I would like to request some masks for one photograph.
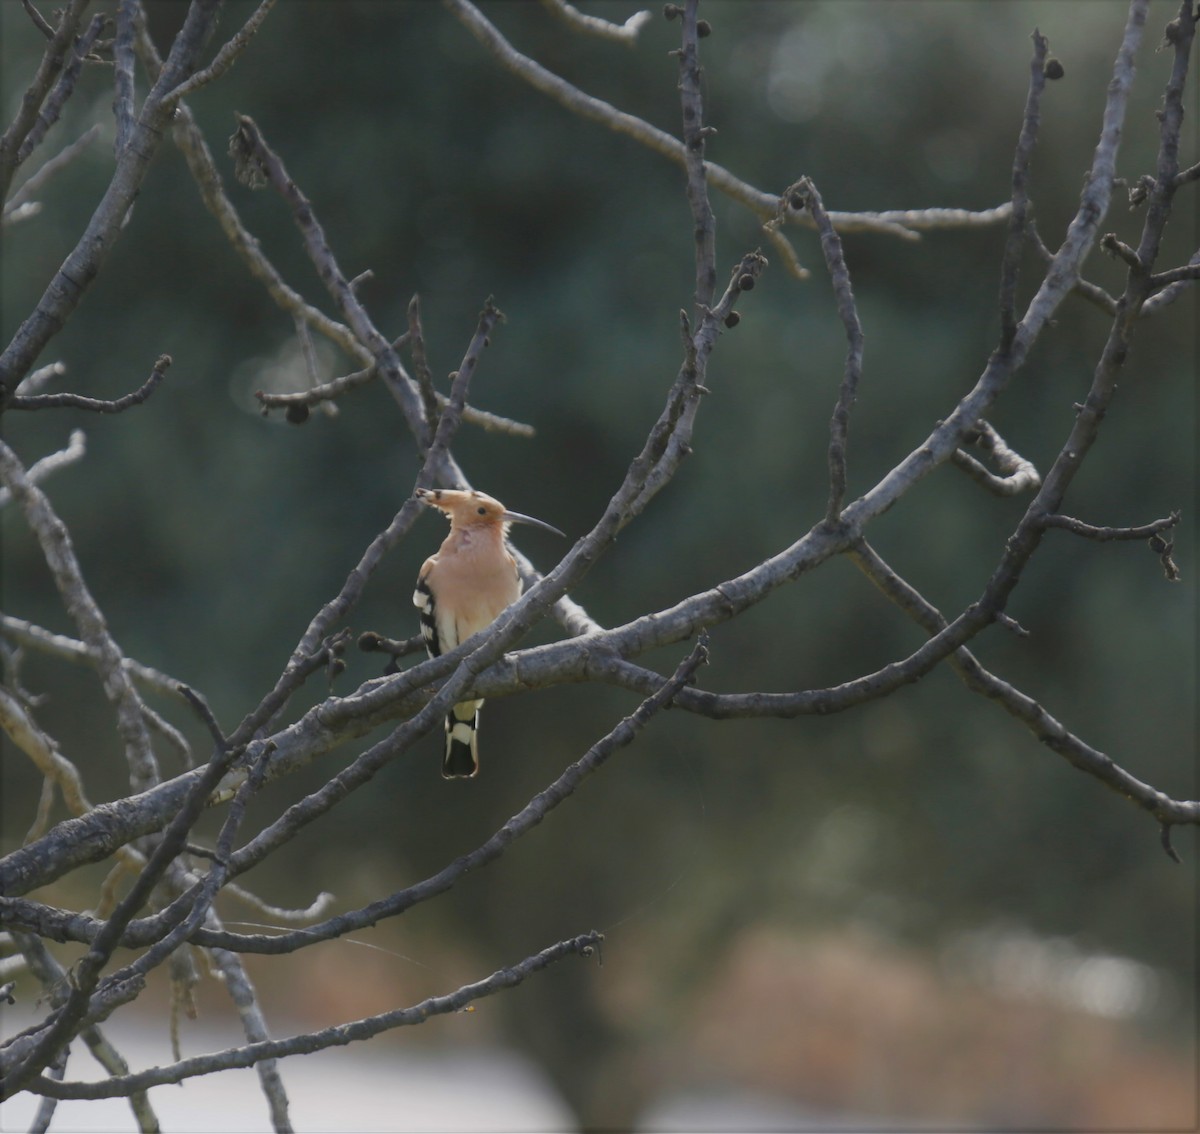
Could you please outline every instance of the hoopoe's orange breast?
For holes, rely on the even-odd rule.
[[[519,597],[521,588],[515,564],[510,556],[482,556],[468,554],[440,555],[429,580],[434,593],[439,621],[453,622],[453,630],[445,636],[459,642],[488,626]]]

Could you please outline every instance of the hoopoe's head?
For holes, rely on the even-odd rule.
[[[565,535],[555,527],[535,518],[507,510],[504,505],[490,495],[474,490],[466,491],[458,490],[417,488],[415,496],[429,506],[438,509],[450,520],[452,530],[481,529],[506,526],[511,523],[522,523],[542,528],[560,536]]]

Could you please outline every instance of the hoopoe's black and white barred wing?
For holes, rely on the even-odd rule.
[[[473,778],[479,771],[477,732],[481,702],[477,700],[455,704],[447,714],[445,720],[445,745],[442,774],[446,778]],[[422,634],[429,656],[436,657],[458,645],[457,623],[447,613],[438,610],[436,598],[429,582],[429,574],[435,562],[431,557],[422,568],[413,595],[413,602],[418,611]]]
[[[432,566],[432,559],[423,566],[417,581],[412,600],[418,611],[422,636],[430,657],[437,657],[443,652],[444,644],[438,630],[436,604],[434,596],[428,581],[429,572]]]

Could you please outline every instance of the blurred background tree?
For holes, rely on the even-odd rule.
[[[250,960],[270,1014],[272,982],[311,990],[288,1008],[320,1024],[431,993],[591,925],[605,933],[604,967],[563,966],[488,1004],[486,1020],[453,1016],[404,1041],[457,1045],[501,1036],[539,1059],[586,1125],[624,1127],[665,1090],[712,1082],[773,1088],[848,1111],[961,1121],[1070,1124],[1099,1077],[1012,1094],[984,1053],[965,1071],[978,1090],[938,1091],[963,1026],[987,1032],[1002,1012],[963,1014],[963,986],[1004,999],[1003,948],[1030,972],[1058,941],[1053,979],[1023,990],[1040,1011],[1066,1013],[1063,1043],[1120,1030],[1104,1053],[1129,1071],[1139,1043],[1178,1092],[1194,1057],[1195,832],[1176,832],[1182,868],[1168,863],[1147,817],[1071,768],[942,669],[849,715],[719,723],[672,712],[512,852],[435,903],[363,936],[421,963],[330,945],[288,961]],[[488,294],[506,311],[471,401],[537,427],[531,441],[464,428],[455,449],[475,485],[576,535],[592,523],[648,429],[679,363],[678,310],[692,303],[692,234],[681,171],[658,155],[573,115],[503,70],[441,4],[288,0],[231,72],[190,100],[245,223],[289,281],[318,306],[325,294],[278,199],[235,186],[223,147],[238,111],[253,116],[314,204],[345,270],[374,273],[358,292],[385,334],[400,335],[409,298],[419,293],[434,377],[443,390]],[[164,388],[135,417],[29,414],[5,432],[28,462],[86,427],[89,456],[49,489],[114,633],[130,655],[203,689],[220,721],[236,722],[272,682],[307,623],[410,491],[418,453],[390,399],[372,385],[297,429],[260,413],[252,393],[306,384],[294,326],[244,269],[205,209],[178,150],[163,146],[103,278],[53,344],[70,388],[115,398],[137,385],[161,351],[175,358]],[[1066,68],[1045,95],[1031,191],[1048,244],[1075,211],[1127,10],[1126,3],[704,0],[708,156],[769,193],[811,173],[829,209],[989,208],[1007,200],[1035,25]],[[1096,523],[1138,523],[1185,508],[1175,540],[1185,582],[1169,587],[1141,545],[1096,545],[1051,532],[1009,609],[1031,636],[990,633],[971,647],[1103,751],[1176,798],[1195,798],[1195,301],[1187,297],[1144,326],[1095,459],[1071,491],[1071,511]],[[653,512],[630,528],[574,595],[605,626],[663,606],[760,562],[823,514],[827,421],[841,375],[844,341],[813,233],[790,230],[812,279],[792,280],[777,259],[714,356],[692,456]],[[629,693],[588,684],[489,704],[486,777],[466,790],[440,780],[435,740],[393,765],[292,846],[289,869],[253,880],[275,903],[304,905],[322,888],[348,908],[431,872],[479,843],[635,704]],[[870,232],[843,236],[868,345],[852,440],[851,498],[905,455],[974,382],[998,336],[996,295],[1004,225],[929,233],[916,242]],[[912,652],[922,635],[839,559],[714,633],[707,689],[826,687]],[[893,566],[951,615],[978,596],[1027,502],[994,498],[946,468],[871,531]],[[677,28],[656,17],[630,49],[573,34],[541,4],[489,3],[485,13],[519,49],[585,90],[678,135]],[[62,114],[63,140],[99,121],[107,134],[44,189],[42,214],[4,231],[2,324],[6,342],[81,231],[111,173],[111,83],[97,68]],[[1006,439],[1043,469],[1054,456],[1089,382],[1109,321],[1081,299],[1069,300],[993,418]],[[29,652],[21,680],[50,696],[38,719],[84,767],[94,799],[125,795],[119,750],[92,675]],[[1172,53],[1154,51],[1176,5],[1153,3],[1118,171],[1131,182],[1154,167],[1158,106]],[[351,624],[401,638],[415,631],[410,580],[443,531],[427,519],[373,580]],[[37,550],[11,506],[3,513],[4,610],[70,634]],[[820,986],[871,1000],[893,1056],[915,1036],[903,1076],[869,1075],[870,1040],[813,999]],[[6,122],[43,47],[20,5],[0,5]],[[5,750],[3,849],[20,844],[39,793],[39,776]],[[756,217],[714,192],[720,270],[763,241]],[[1060,992],[1097,955],[1123,959],[1128,998],[1092,1002]],[[265,817],[326,780],[332,768],[320,760],[255,802]],[[950,1023],[925,1028],[885,997],[913,980]],[[1184,263],[1198,245],[1192,202],[1173,216],[1162,264]],[[177,30],[183,5],[147,4],[150,32],[161,48]],[[1133,242],[1143,220],[1116,196],[1106,227]],[[1088,277],[1118,292],[1125,267],[1095,251]],[[1151,1108],[1148,1090],[1120,1114],[1129,1122],[1186,1120]],[[374,657],[352,656],[338,692],[379,672]],[[221,28],[239,27],[254,5],[228,0]],[[608,0],[586,9],[619,22],[634,8]],[[1029,1042],[1027,1056],[1059,1067],[1064,1053]],[[829,946],[861,963],[839,978]],[[326,377],[350,368],[323,353]]]

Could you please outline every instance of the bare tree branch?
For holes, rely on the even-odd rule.
[[[66,103],[74,92],[83,64],[108,20],[102,13],[92,17],[87,28],[74,44],[73,50],[49,94],[44,101],[35,122],[17,152],[17,164],[23,163],[42,142],[48,132],[58,120]]]
[[[1117,540],[1144,540],[1174,527],[1180,522],[1181,515],[1177,510],[1168,517],[1140,526],[1122,527],[1094,526],[1069,516],[1058,514],[1048,514],[1041,518],[1042,524],[1047,527],[1061,528],[1089,539],[1101,542]]]
[[[32,394],[48,383],[52,378],[59,377],[67,373],[67,367],[60,360],[40,367],[30,372],[18,385],[16,389],[16,394]]]
[[[42,651],[64,660],[96,666],[98,655],[96,649],[84,642],[51,632],[23,619],[0,613],[0,634],[23,645]],[[174,698],[179,696],[180,682],[158,670],[138,662],[126,656],[122,658],[122,664],[132,678],[158,693]],[[32,480],[32,473],[38,466],[34,464],[27,474]]]
[[[37,936],[17,932],[13,937],[52,1005],[57,1006],[63,1002],[69,982],[68,974]],[[128,1064],[96,1024],[83,1029],[80,1034],[94,1057],[111,1076],[122,1076],[130,1073]],[[139,1130],[145,1134],[157,1134],[161,1127],[145,1090],[134,1090],[127,1095]]]
[[[29,1086],[33,1092],[56,1098],[96,1098],[124,1096],[134,1091],[223,1070],[253,1066],[265,1059],[277,1059],[296,1054],[306,1054],[367,1039],[388,1030],[422,1023],[433,1016],[461,1011],[474,1001],[523,982],[528,977],[572,953],[586,957],[594,955],[604,937],[593,931],[557,943],[508,968],[498,970],[483,980],[462,987],[452,993],[429,998],[410,1008],[397,1009],[349,1023],[285,1039],[259,1042],[209,1055],[190,1058],[172,1065],[92,1083],[76,1082],[56,1083],[42,1076]]]
[[[289,175],[281,160],[266,144],[256,124],[248,116],[238,115],[239,126],[229,144],[240,177],[250,184],[256,176],[263,176],[287,202],[305,242],[305,247],[321,278],[359,340],[370,352],[381,375],[396,399],[414,436],[420,438],[424,421],[415,384],[404,369],[394,347],[376,328],[337,263],[322,226],[317,220],[311,204]],[[447,467],[436,470],[440,483],[455,479]]]
[[[116,400],[99,400],[72,393],[44,394],[27,396],[13,395],[2,408],[17,410],[32,410],[67,407],[105,414],[116,414],[143,403],[149,398],[162,380],[173,361],[169,355],[164,354],[159,356],[148,379],[136,390]]]
[[[817,228],[838,311],[848,342],[844,372],[831,422],[828,455],[830,491],[825,520],[830,524],[837,524],[846,492],[846,454],[850,412],[856,398],[863,365],[864,337],[840,240],[824,207],[817,186],[806,176],[786,190],[785,197],[792,209],[804,208],[810,214]]]
[[[28,468],[26,475],[31,484],[38,484],[57,471],[81,460],[86,455],[86,439],[82,430],[74,430],[71,434],[66,448],[42,458]],[[0,508],[5,505],[13,498],[8,488],[0,488]]]
[[[223,949],[213,949],[212,957],[241,1019],[244,1034],[249,1044],[272,1043],[256,993],[240,957]],[[291,1134],[293,1127],[289,1118],[289,1102],[276,1059],[267,1057],[254,1063],[261,1087],[268,1104],[273,1129],[279,1134]]]
[[[955,653],[952,664],[968,688],[994,701],[1025,725],[1046,746],[1151,814],[1164,825],[1200,823],[1200,801],[1177,800],[1139,780],[1114,762],[1111,758],[1087,744],[1068,730],[1035,700],[983,668],[969,651],[961,649]],[[864,541],[855,548],[852,558],[887,596],[932,635],[946,627],[946,620],[910,586],[901,579]]]
[[[134,44],[135,34],[135,23],[141,18],[141,7],[135,0],[120,0],[117,11],[117,32],[114,44],[114,98],[113,107],[116,129],[114,148],[116,154],[120,155],[128,144],[133,128],[135,112]]]
[[[632,46],[636,43],[640,30],[653,18],[649,10],[638,11],[626,19],[623,24],[615,24],[599,17],[582,13],[566,0],[541,0],[544,7],[571,28],[582,33]]]
[[[693,218],[693,236],[696,252],[695,320],[699,325],[707,308],[711,306],[716,284],[715,222],[707,192],[705,153],[706,139],[712,131],[704,122],[698,43],[698,0],[685,0],[682,21],[682,46],[679,52],[679,64],[685,168],[687,176],[687,196]]]
[[[856,524],[887,509],[901,493],[948,458],[979,420],[983,419],[1067,294],[1075,288],[1083,262],[1092,246],[1111,199],[1116,159],[1135,68],[1134,57],[1141,39],[1146,13],[1146,0],[1133,0],[1106,100],[1099,141],[1085,184],[1079,208],[1067,229],[1066,239],[1055,253],[1040,287],[1032,298],[1007,350],[994,353],[976,386],[959,403],[955,410],[921,445],[843,513],[843,523]],[[1012,567],[1006,564],[1002,570],[1009,577]],[[1031,548],[1021,551],[1026,558]]]
[[[1168,283],[1146,300],[1141,309],[1141,316],[1145,317],[1156,313],[1176,300],[1189,288],[1194,280],[1187,278],[1181,278]],[[1189,270],[1200,266],[1200,249],[1189,260],[1186,266]]]
[[[1200,279],[1200,262],[1196,263],[1191,263],[1151,275],[1149,283],[1151,288],[1156,291],[1162,288],[1179,283],[1193,283]]]
[[[4,204],[4,216],[6,223],[13,211],[24,205],[56,174],[76,159],[102,133],[102,127],[97,122],[87,129],[79,138],[63,147],[57,154],[47,160],[18,187]]]
[[[1016,291],[1019,268],[1019,258],[1029,219],[1030,205],[1028,191],[1029,168],[1040,124],[1040,102],[1046,79],[1045,64],[1048,47],[1046,40],[1036,28],[1033,34],[1034,54],[1030,69],[1030,81],[1022,128],[1014,156],[1012,176],[1012,207],[1001,270],[1000,312],[1001,322],[1001,351],[1008,348],[1016,334]]]
[[[529,57],[520,54],[469,0],[442,0],[445,5],[505,67],[570,110],[628,136],[686,168],[686,148],[679,140],[644,121],[576,88]],[[840,231],[875,231],[895,235],[906,230],[912,239],[921,229],[995,224],[1008,218],[1011,205],[1006,204],[980,212],[957,209],[898,210],[866,213],[831,213],[832,222]],[[706,163],[707,180],[716,188],[749,208],[765,222],[776,218],[780,198],[750,186],[719,165]]]
[[[0,357],[0,384],[11,391],[23,377],[49,341],[65,323],[106,261],[174,111],[162,103],[163,88],[176,84],[182,74],[190,70],[214,27],[220,0],[191,0],[182,28],[175,39],[162,73],[144,102],[128,143],[119,156],[113,177],[82,236],[55,274],[35,310],[25,319]],[[0,189],[6,189],[11,175],[0,142]],[[81,11],[87,0],[72,0],[69,12]]]
[[[165,96],[165,103],[172,105],[218,78],[228,70],[245,50],[258,31],[266,17],[274,6],[277,0],[260,0],[259,4],[243,26],[217,53],[211,64],[179,84]]]
[[[53,39],[56,30],[48,23],[38,10],[31,0],[22,0],[22,4],[35,26],[48,40]]]
[[[61,1007],[52,1015],[27,1048],[8,1054],[0,1051],[0,1063],[10,1092],[25,1089],[47,1064],[61,1045],[88,1023],[105,1016],[112,1006],[136,993],[145,982],[139,972],[129,981],[114,983],[110,978],[100,990],[100,973],[113,953],[127,924],[146,901],[181,850],[188,833],[215,788],[238,755],[239,749],[218,750],[196,779],[139,876],[93,940],[88,951],[76,967],[74,986]]]
[[[71,0],[62,10],[60,21],[48,44],[35,76],[26,90],[15,118],[0,138],[0,200],[6,200],[13,175],[20,161],[19,154],[35,125],[40,110],[54,82],[63,70],[81,19],[89,0]],[[46,26],[43,19],[41,26],[44,32]]]
[[[217,220],[222,230],[253,276],[263,283],[269,295],[281,309],[304,320],[311,328],[339,346],[351,357],[362,363],[373,362],[371,354],[348,327],[333,320],[307,302],[285,282],[280,274],[262,252],[258,242],[246,229],[227,196],[210,151],[188,106],[181,101],[177,108],[173,137],[183,154],[205,205]],[[152,73],[156,73],[161,64],[153,44],[143,32],[137,44]]]
[[[1009,496],[1036,489],[1042,481],[1035,465],[1009,447],[1004,440],[988,422],[981,421],[969,439],[977,447],[992,458],[1002,475],[997,476],[978,460],[962,449],[955,449],[951,460],[975,480],[996,495]]]
[[[158,768],[146,729],[142,703],[125,670],[123,656],[109,632],[104,618],[84,580],[66,528],[40,489],[32,483],[13,451],[0,440],[0,478],[16,500],[39,543],[63,602],[79,629],[81,638],[95,654],[95,661],[106,695],[116,711],[118,733],[124,742],[133,786],[144,789],[159,781]]]

